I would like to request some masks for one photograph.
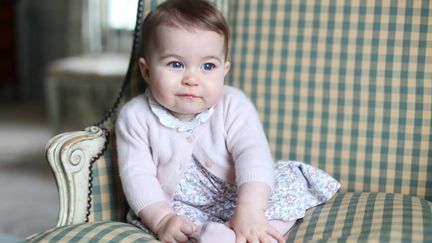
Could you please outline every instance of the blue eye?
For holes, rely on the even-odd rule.
[[[178,61],[173,61],[169,63],[168,62],[168,66],[169,66],[176,69],[182,68],[184,67],[182,63]]]
[[[210,71],[214,69],[216,66],[212,63],[207,63],[203,64],[202,68],[206,71]]]

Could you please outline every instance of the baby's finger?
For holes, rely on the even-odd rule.
[[[175,241],[173,242],[183,243],[188,242],[186,241],[190,238],[188,236],[181,232],[177,232],[173,237]]]
[[[271,238],[272,238],[269,234],[265,233],[259,236],[259,241],[257,242],[262,243],[272,243]]]
[[[170,243],[185,242],[187,241],[187,237],[186,240],[183,240],[183,238],[179,236],[173,235],[166,235],[162,237],[159,237],[159,240],[163,243]]]
[[[246,238],[244,236],[237,234],[236,235],[236,241],[234,242],[239,243],[247,243]]]
[[[188,223],[182,224],[180,228],[180,231],[186,235],[191,235],[198,230],[198,227],[194,224],[190,222]]]
[[[262,241],[262,239],[267,237],[268,238],[266,234],[265,233],[261,235],[263,236],[261,236],[257,234],[249,234],[244,237],[246,242],[249,243],[267,243],[264,241]]]
[[[253,240],[248,240],[247,243],[260,243],[263,242],[258,239],[251,239]]]
[[[247,242],[250,243],[267,243],[267,242],[262,240],[261,238],[257,237],[253,237],[252,239],[248,239]]]
[[[278,243],[283,243],[285,242],[283,237],[277,230],[272,227],[269,227],[268,232],[267,230],[268,235],[269,235],[275,239]]]

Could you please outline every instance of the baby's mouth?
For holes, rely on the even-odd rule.
[[[196,99],[201,97],[193,94],[187,93],[184,93],[176,95],[182,98],[191,99]]]

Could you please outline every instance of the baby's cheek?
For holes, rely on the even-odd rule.
[[[163,106],[167,107],[168,106],[172,103],[171,100],[169,93],[169,92],[161,90],[157,92],[153,92],[153,96],[156,101]]]
[[[210,96],[207,102],[209,106],[210,107],[211,107],[215,105],[221,100],[223,92],[221,91],[217,91],[215,90]]]

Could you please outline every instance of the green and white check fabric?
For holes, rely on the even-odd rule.
[[[230,59],[232,63],[229,83],[244,90],[254,101],[261,116],[276,159],[292,159],[308,162],[328,172],[341,182],[346,191],[394,192],[420,196],[432,201],[432,34],[432,2],[427,0],[405,1],[361,1],[243,0],[231,1],[232,46]]]
[[[289,231],[287,242],[410,242],[427,242],[431,240],[432,230],[432,204],[420,198],[396,194],[372,193],[339,193],[330,201],[307,212],[306,217]],[[32,238],[29,242],[55,243],[60,242],[111,242],[115,243],[122,242],[159,242],[133,225],[119,222],[107,221],[98,221],[90,223],[68,226],[47,231]],[[425,212],[420,214],[417,212]]]

